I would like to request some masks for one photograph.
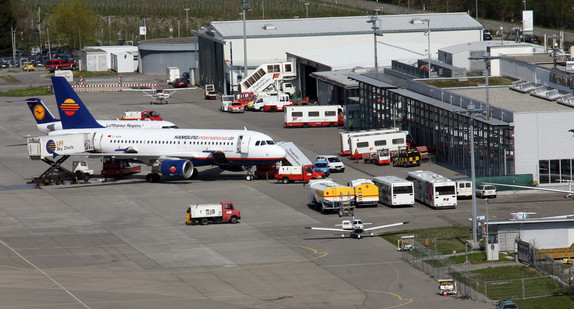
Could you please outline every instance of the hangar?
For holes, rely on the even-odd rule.
[[[410,55],[418,53],[418,57],[424,58],[428,40],[425,34],[429,28],[432,35],[430,42],[431,55],[440,47],[449,45],[481,40],[483,26],[466,13],[437,13],[433,14],[384,15],[377,16],[376,26],[369,22],[372,17],[366,16],[268,20],[247,20],[245,26],[245,35],[246,47],[244,43],[243,21],[214,21],[194,33],[198,36],[200,84],[215,84],[218,91],[228,93],[231,89],[231,85],[236,85],[241,78],[245,69],[253,72],[260,64],[285,61],[289,52],[295,63],[299,81],[300,95],[314,98],[318,96],[314,80],[307,81],[307,77],[314,72],[331,70],[331,64],[320,60],[311,59],[301,52],[301,57],[297,57],[299,52],[324,48],[323,54],[330,54],[341,59],[358,64],[364,63],[374,67],[373,37],[377,40],[381,63],[384,63],[385,48],[389,46],[395,49],[409,50]],[[352,46],[361,46],[370,44],[371,48],[361,48],[352,52]],[[346,46],[349,54],[338,54]],[[410,23],[416,19],[427,23]],[[247,55],[243,54],[246,48]]]
[[[183,37],[177,38],[152,39],[138,42],[138,47],[140,58],[140,73],[164,75],[166,74],[167,67],[178,67],[181,72],[190,72],[190,78],[194,75],[196,64],[197,55],[196,50],[196,42],[194,37]]]

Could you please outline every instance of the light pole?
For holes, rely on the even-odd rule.
[[[381,36],[383,35],[379,32],[378,21],[378,16],[379,15],[375,16],[371,15],[369,20],[366,22],[372,24],[372,26],[374,37],[374,57],[375,75],[379,74],[378,73],[378,59],[377,40],[377,36]],[[377,9],[377,13],[378,15],[378,10]]]
[[[188,13],[190,9],[191,8],[185,8],[186,14],[186,37],[189,36],[189,24]]]
[[[503,44],[503,29],[504,29],[501,25],[500,29],[501,43],[501,47]]]
[[[412,24],[421,24],[426,23],[427,25],[426,36],[427,34],[427,41],[428,47],[427,45],[428,59],[428,65],[427,69],[428,75],[428,79],[432,78],[431,77],[431,59],[430,38],[430,19],[426,19],[414,18],[409,22]]]
[[[500,59],[500,57],[492,57],[489,52],[484,52],[482,57],[470,57],[467,59],[472,60],[484,60],[485,62],[485,70],[486,68],[485,77],[485,81],[486,97],[485,95],[486,101],[485,99],[486,107],[486,120],[490,120],[489,94],[489,79],[491,64],[491,60],[494,59]]]
[[[111,40],[111,18],[109,14],[108,17],[108,26],[109,26],[108,28],[109,32],[108,30],[109,38],[109,43],[110,47],[112,45]]]
[[[310,3],[309,2],[305,2],[306,12],[306,18],[308,18],[308,7]]]
[[[478,0],[476,0],[476,5],[475,12],[476,18],[478,21]]]
[[[480,109],[475,109],[473,102],[466,106],[467,111],[459,112],[461,114],[465,114],[469,116],[470,151],[471,161],[471,171],[472,193],[472,217],[473,241],[472,246],[474,249],[478,248],[477,231],[477,216],[476,193],[475,195],[476,187],[475,162],[475,158],[474,129],[474,114],[478,113],[482,113],[485,111]]]
[[[52,60],[51,49],[51,44],[49,34],[49,26],[51,25],[47,24],[46,26],[47,36],[48,44],[49,60]]]
[[[180,36],[180,19],[178,16],[177,20],[178,28],[178,39]]]
[[[14,26],[11,26],[11,34],[12,46],[13,60],[15,64],[16,62],[16,40],[15,38],[16,34],[16,30]]]
[[[144,30],[145,28],[144,36],[144,40],[147,40],[147,33],[146,20],[146,16],[144,16]]]
[[[242,2],[243,26],[243,31],[244,51],[244,74],[243,78],[247,78],[247,54],[246,35],[246,12],[251,9],[248,6],[248,2],[245,0]]]

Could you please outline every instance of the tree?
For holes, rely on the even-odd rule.
[[[12,46],[12,38],[11,27],[16,27],[16,19],[14,15],[12,4],[12,0],[0,0],[0,6],[2,9],[2,14],[0,14],[0,54],[11,54]]]
[[[58,41],[63,45],[67,44],[75,49],[81,49],[80,43],[83,44],[94,41],[94,35],[97,25],[98,17],[95,11],[90,6],[86,0],[62,0],[54,7],[53,12],[49,19],[50,29],[54,36],[54,41]]]

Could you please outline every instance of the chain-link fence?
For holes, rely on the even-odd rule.
[[[488,281],[479,274],[465,270],[466,265],[454,264],[451,259],[454,255],[442,255],[415,240],[412,250],[402,252],[402,259],[426,274],[437,279],[453,278],[456,282],[457,296],[483,302],[491,302],[504,299],[522,299],[551,296],[566,293],[574,292],[572,285],[574,281],[574,267],[558,262],[547,256],[543,259],[534,258],[530,260],[533,266],[545,276],[504,280]],[[482,264],[486,267],[492,267],[494,264]]]

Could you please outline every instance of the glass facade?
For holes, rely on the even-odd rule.
[[[391,89],[377,87],[360,81],[359,86],[360,109],[358,121],[355,125],[355,129],[375,129],[395,127],[408,131],[417,145],[429,146],[434,145],[438,149],[437,161],[443,162],[463,171],[466,175],[470,175],[470,121],[473,121],[475,149],[475,169],[477,177],[507,175],[514,174],[513,141],[513,132],[511,126],[495,126],[466,114],[462,114],[402,95]],[[556,166],[560,167],[560,163],[556,162]]]
[[[559,160],[558,159],[554,160],[539,160],[539,183],[544,184],[567,183],[573,181],[572,168],[574,159],[563,159]]]

